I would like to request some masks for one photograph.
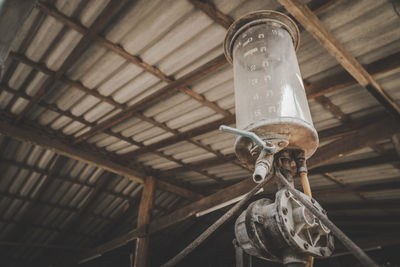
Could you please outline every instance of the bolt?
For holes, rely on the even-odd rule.
[[[325,250],[322,248],[320,248],[320,252],[323,257],[325,254]]]
[[[295,236],[295,232],[292,228],[290,231],[290,234],[293,236]]]
[[[311,199],[311,201],[314,205],[315,204],[315,200],[313,199]]]
[[[285,192],[285,196],[289,198],[290,197],[290,193],[287,189]]]
[[[257,216],[257,221],[262,224],[263,222],[264,224],[264,218],[261,216]]]
[[[287,215],[288,211],[289,210],[285,207],[283,207],[282,210],[283,214],[286,215]]]
[[[303,245],[306,250],[309,248],[309,244],[308,243],[304,243],[304,245]]]

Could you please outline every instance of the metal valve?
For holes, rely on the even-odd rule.
[[[253,178],[254,182],[258,183],[262,182],[269,173],[271,171],[273,163],[274,155],[278,151],[277,146],[273,143],[277,139],[270,140],[266,139],[265,141],[257,135],[255,133],[230,127],[223,125],[219,129],[223,131],[237,135],[240,137],[250,139],[255,146],[250,149],[254,153],[259,152],[257,159],[255,162],[255,169],[253,174]],[[237,154],[240,160],[241,159],[239,154]],[[279,146],[280,149],[283,146]]]
[[[255,133],[230,127],[229,126],[221,125],[219,129],[222,131],[226,132],[245,137],[249,138],[266,153],[270,154],[274,154],[276,149],[275,145],[274,145],[270,142],[266,142],[264,141],[258,136]]]

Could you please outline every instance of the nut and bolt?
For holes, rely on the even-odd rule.
[[[320,250],[321,255],[324,256],[325,255],[325,251],[322,247]]]
[[[308,243],[304,243],[303,245],[305,249],[308,249],[309,248],[309,244]]]
[[[262,216],[258,216],[257,219],[258,222],[262,224],[263,222],[264,224],[264,218]]]
[[[289,210],[285,207],[282,208],[282,213],[285,215],[287,215],[288,211]]]

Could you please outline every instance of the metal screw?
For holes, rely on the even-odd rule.
[[[325,255],[325,251],[322,247],[320,250],[321,255],[324,256]]]
[[[303,245],[305,249],[308,249],[309,245],[308,243],[304,243],[304,245]]]
[[[288,211],[289,210],[285,207],[283,207],[282,210],[283,214],[286,215],[287,215]]]
[[[290,234],[293,236],[295,236],[295,232],[292,228],[290,231]]]
[[[258,222],[262,224],[263,222],[264,224],[264,218],[262,216],[258,216],[257,219]]]
[[[285,194],[286,197],[290,197],[290,194],[288,190],[287,191],[286,189]]]

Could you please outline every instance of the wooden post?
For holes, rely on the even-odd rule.
[[[148,176],[145,181],[144,187],[141,198],[138,217],[137,227],[145,227],[149,225],[151,218],[152,209],[154,201],[155,192],[156,184],[154,177]],[[134,267],[146,267],[148,263],[148,257],[149,237],[147,234],[145,237],[141,237],[136,240],[136,247],[135,254]]]

